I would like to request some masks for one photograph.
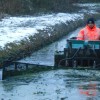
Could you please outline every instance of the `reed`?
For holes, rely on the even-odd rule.
[[[0,12],[13,15],[18,15],[29,14],[42,13],[40,12],[44,13],[57,12],[72,12],[77,11],[75,10],[79,8],[77,7],[73,9],[73,5],[71,4],[75,3],[79,3],[77,2],[84,3],[90,2],[92,3],[97,2],[95,3],[100,2],[100,0],[0,0]]]

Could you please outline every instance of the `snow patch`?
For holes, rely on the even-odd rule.
[[[84,8],[78,12],[80,12],[83,13],[81,12],[90,14],[97,13],[98,13],[97,9],[100,9],[100,3],[83,3],[85,4],[75,3],[77,4],[72,4],[80,7],[86,7]],[[86,10],[86,8],[87,8],[87,9]]]
[[[3,47],[5,46],[5,44],[16,41],[19,41],[25,38],[26,36],[26,38],[31,35],[33,35],[40,32],[37,30],[46,30],[49,26],[49,29],[52,25],[53,26],[57,24],[64,23],[67,25],[67,22],[74,21],[78,19],[82,19],[83,18],[83,14],[77,14],[61,13],[57,13],[59,14],[54,14],[44,15],[36,17],[31,16],[23,17],[10,17],[2,19],[2,21],[0,21],[0,46]]]

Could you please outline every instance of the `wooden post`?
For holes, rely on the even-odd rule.
[[[96,65],[96,61],[94,59],[93,65],[93,69],[95,69]]]
[[[3,78],[3,69],[4,68],[0,69],[0,80],[3,80],[4,76]]]
[[[73,68],[76,68],[77,67],[77,63],[76,60],[73,60]]]
[[[17,70],[17,63],[15,61],[14,66],[15,64],[15,70]]]
[[[5,70],[6,65],[6,61],[4,61],[2,65],[2,80],[4,80],[6,76],[6,68]]]
[[[26,64],[26,71],[28,68],[28,64]]]

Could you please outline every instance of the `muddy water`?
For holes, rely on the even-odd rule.
[[[70,70],[72,69],[66,70],[60,69],[58,70],[53,70],[45,72],[41,72],[39,73],[21,76],[19,76],[7,79],[1,82],[0,83],[0,100],[100,100],[100,75],[99,71],[95,71],[91,70],[87,71],[88,70]]]

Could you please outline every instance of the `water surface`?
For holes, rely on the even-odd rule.
[[[0,100],[99,100],[100,96],[100,75],[99,71],[91,70],[74,70],[70,69],[68,70],[62,69],[58,69],[60,70],[54,70],[42,72],[31,74],[21,76],[13,77],[12,77],[0,82],[0,91],[2,91],[0,94]]]

